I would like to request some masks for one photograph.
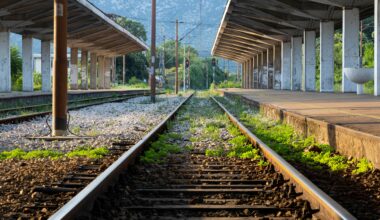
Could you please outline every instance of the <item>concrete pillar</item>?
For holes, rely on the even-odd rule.
[[[51,44],[50,40],[46,40],[48,41],[42,41],[41,44],[41,64],[42,84],[42,91],[45,92],[51,92],[51,48]]]
[[[78,88],[78,48],[71,48],[70,65],[70,89],[73,90],[77,90]]]
[[[82,49],[81,52],[81,89],[83,90],[87,90],[88,88],[88,51]]]
[[[298,91],[301,89],[302,69],[302,37],[291,37],[291,90],[294,91]]]
[[[291,43],[289,42],[282,42],[281,47],[281,89],[284,90],[290,90],[291,88]]]
[[[241,83],[241,87],[244,88],[244,82],[245,84],[244,79],[245,75],[244,66],[244,61],[242,64],[242,74]]]
[[[255,89],[259,88],[257,86],[257,66],[258,68],[257,63],[257,56],[256,54],[253,58],[253,66],[254,64],[253,73],[253,88]]]
[[[123,64],[122,71],[123,77],[122,75],[123,83],[124,84],[125,84],[126,78],[126,57],[124,54],[123,59]]]
[[[375,28],[374,32],[375,36],[374,43],[374,95],[376,96],[380,96],[380,47],[380,4],[378,0],[373,0],[375,1],[374,6],[375,11],[374,18],[374,24]]]
[[[111,83],[115,83],[116,78],[117,66],[116,57],[113,57],[112,60],[112,68],[111,79]]]
[[[344,73],[344,68],[359,68],[360,64],[359,51],[359,29],[360,23],[359,10],[357,7],[352,9],[343,9],[343,18],[342,39],[343,43],[342,58],[342,92],[356,92],[357,85],[349,80]]]
[[[28,92],[33,92],[34,88],[33,75],[33,38],[30,36],[26,36],[26,35],[22,37],[22,55],[23,63],[22,67],[23,77],[23,91]]]
[[[246,63],[246,88],[249,89],[249,79],[250,81],[249,76],[249,60],[247,60]]]
[[[252,89],[252,85],[253,79],[252,81],[253,75],[253,71],[252,66],[253,68],[253,62],[251,57],[248,62],[249,67],[248,68],[249,73],[248,71],[249,81],[249,86],[248,84],[249,89]]]
[[[90,69],[90,89],[95,90],[97,89],[97,54],[91,52]]]
[[[274,79],[273,74],[273,48],[268,48],[267,51],[267,67],[268,75],[267,88],[269,89],[273,89],[273,83]]]
[[[268,60],[267,58],[268,54],[266,50],[263,52],[263,56],[262,58],[263,60],[262,65],[263,63],[262,70],[263,68],[262,81],[262,88],[267,89],[268,87]]]
[[[98,59],[98,89],[104,89],[105,87],[105,57],[103,56],[99,56]]]
[[[334,21],[329,21],[327,22],[321,22],[320,25],[320,92],[334,92]]]
[[[274,58],[273,65],[273,71],[274,75],[273,80],[273,89],[280,90],[281,88],[281,45],[274,45],[273,48],[273,60]]]
[[[108,57],[106,57],[104,63],[105,66],[103,67],[105,68],[104,75],[104,88],[106,89],[110,89],[111,87],[111,74],[112,68],[113,64],[112,66],[113,59]]]
[[[302,91],[315,91],[315,86],[316,64],[316,32],[314,31],[305,31],[304,34],[304,46],[303,50],[304,50],[303,62],[302,83]]]
[[[11,92],[11,64],[10,45],[10,34],[9,30],[4,29],[0,29],[0,92]]]
[[[250,71],[251,77],[251,87],[253,90],[254,86],[254,67],[255,69],[254,57],[253,57],[249,60],[251,60],[251,73]]]
[[[262,89],[263,87],[263,71],[264,73],[263,66],[263,54],[262,52],[258,55],[259,57],[259,62],[258,60],[259,64],[258,66],[259,68],[259,88]]]
[[[256,64],[255,62],[256,70],[256,87],[254,88],[259,89],[259,68],[260,70],[259,61],[259,55],[256,55],[256,61],[255,59]]]
[[[247,60],[246,63],[246,89],[249,89],[249,60]]]

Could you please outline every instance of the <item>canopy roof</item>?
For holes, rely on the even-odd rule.
[[[226,7],[212,50],[212,55],[236,61],[241,63],[272,46],[278,44],[282,41],[286,41],[290,40],[291,36],[302,36],[304,30],[314,30],[319,31],[320,21],[334,21],[336,26],[340,27],[342,23],[342,8],[359,8],[361,17],[367,17],[373,14],[374,6],[374,0],[228,0]]]
[[[68,46],[74,48],[79,48],[93,52],[102,55],[110,56],[127,54],[133,52],[148,50],[148,46],[142,41],[123,28],[108,17],[100,10],[86,0],[68,0]],[[19,34],[32,36],[34,38],[42,40],[53,40],[53,17],[54,15],[53,0],[0,0],[0,28],[4,29],[8,29],[12,32]]]

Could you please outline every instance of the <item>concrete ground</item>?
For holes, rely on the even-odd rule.
[[[221,91],[234,95],[238,95],[243,97],[262,109],[266,115],[276,119],[283,118],[284,122],[294,126],[299,132],[316,136],[317,140],[327,143],[335,147],[344,154],[358,158],[365,157],[369,158],[380,168],[380,97],[376,97],[369,95],[344,94],[332,93],[300,92],[272,90],[240,89],[227,89]]]
[[[325,121],[331,123],[378,136],[380,136],[380,97],[376,97],[368,95],[345,94],[329,93],[298,92],[269,90],[254,90],[230,89],[226,91],[236,94],[238,94],[261,103],[273,105],[285,110],[300,114],[309,118]]]

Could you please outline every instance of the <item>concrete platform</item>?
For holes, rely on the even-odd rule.
[[[380,97],[365,95],[328,93],[293,92],[289,91],[267,90],[255,90],[230,89],[226,90],[220,90],[227,96],[241,96],[245,102],[260,108],[265,115],[273,119],[280,120],[295,127],[297,131],[301,134],[309,136],[314,135],[319,142],[327,143],[336,148],[340,153],[357,158],[361,158],[365,157],[371,160],[377,168],[380,168]]]

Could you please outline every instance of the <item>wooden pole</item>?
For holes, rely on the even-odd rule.
[[[156,0],[152,0],[152,20],[151,47],[151,69],[150,78],[151,96],[151,100],[154,104],[156,100],[156,87],[155,70],[156,50]]]
[[[176,21],[176,40],[175,47],[176,53],[175,51],[176,55],[176,65],[175,82],[175,94],[178,94],[179,87],[178,70],[178,65],[179,67],[178,60],[178,18]]]
[[[67,73],[67,0],[54,0],[54,57],[53,72],[52,111],[52,120],[53,118],[52,127],[52,136],[62,136],[67,135],[67,91],[68,74]]]

